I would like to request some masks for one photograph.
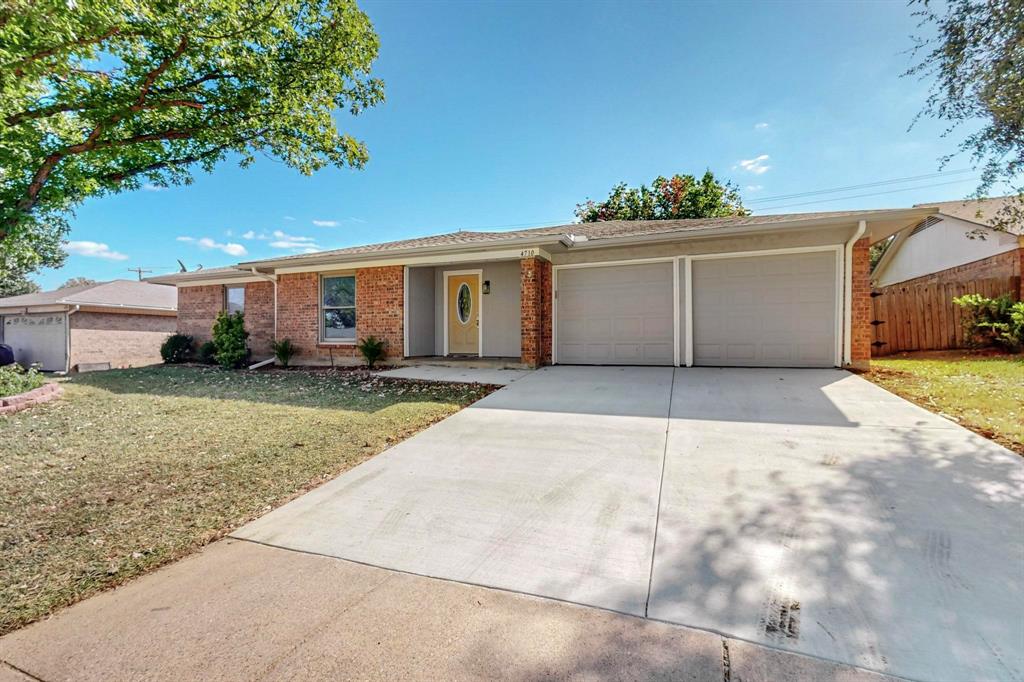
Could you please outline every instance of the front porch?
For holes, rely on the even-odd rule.
[[[531,256],[517,259],[416,265],[406,266],[404,276],[404,345],[402,357],[390,359],[394,364],[422,366],[501,369],[523,369],[550,363],[551,264],[546,260]]]

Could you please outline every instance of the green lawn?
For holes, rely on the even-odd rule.
[[[872,370],[863,376],[883,387],[928,409],[948,417],[973,430],[1024,455],[1024,355],[1000,355],[988,356],[962,351],[937,352],[909,353],[871,360]]]
[[[157,367],[82,375],[66,382],[63,399],[0,419],[0,635],[105,588],[115,585],[184,555],[304,491],[327,480],[487,394],[493,387],[388,381],[349,371],[233,372],[204,367]]]

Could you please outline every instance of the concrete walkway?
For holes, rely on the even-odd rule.
[[[921,679],[1019,679],[1024,673],[1024,569],[1020,527],[1024,461],[1012,453],[857,377],[837,370],[755,370],[559,367],[537,371],[236,533],[240,538],[424,575],[516,591],[701,628],[869,669]]]
[[[380,376],[389,378],[460,383],[477,383],[503,386],[529,375],[532,370],[473,367],[457,367],[426,365],[415,365],[379,372]]]
[[[893,682],[886,677],[819,660],[784,653],[700,631],[547,600],[393,572],[329,558],[271,548],[247,542],[227,540],[121,588],[102,594],[0,640],[0,682],[146,680],[301,680],[334,679],[673,680],[703,682],[813,680],[844,682]]]

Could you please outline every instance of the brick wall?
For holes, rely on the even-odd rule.
[[[84,363],[109,363],[112,368],[135,367],[163,362],[159,350],[163,341],[178,328],[175,316],[125,313],[94,312],[82,310],[71,314],[69,318],[70,342],[70,364],[72,368]]]
[[[321,344],[319,338],[319,275],[315,273],[280,274],[278,284],[278,339],[290,338],[299,350],[295,364],[354,364],[360,362],[358,353],[353,345]],[[363,268],[356,272],[356,338],[360,339],[373,335],[386,340],[387,358],[401,358],[403,353],[404,291],[404,269],[401,265],[376,268]]]
[[[248,343],[255,359],[262,359],[272,354],[271,345],[274,339],[274,283],[269,281],[245,283],[245,296],[244,311],[245,327],[249,334]]]
[[[872,338],[873,334],[871,325],[872,313],[870,271],[869,240],[865,237],[854,243],[852,257],[852,306],[851,353],[851,366],[858,369],[867,369],[870,363]]]
[[[550,364],[552,355],[552,327],[551,294],[552,276],[551,263],[543,259],[534,257],[522,259],[520,263],[521,287],[520,297],[521,313],[521,361],[532,367]]]
[[[191,335],[195,340],[197,345],[211,338],[212,328],[218,313],[224,308],[224,291],[221,285],[201,286],[179,287],[177,291],[177,304],[178,308],[177,327],[177,333]]]
[[[1024,275],[1024,246],[1015,250],[1003,253],[898,283],[900,285],[927,284],[945,282],[953,283],[966,282],[981,279],[1018,277]]]

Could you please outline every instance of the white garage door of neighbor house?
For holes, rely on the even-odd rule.
[[[67,317],[62,313],[50,313],[3,316],[4,334],[4,343],[12,347],[14,353],[15,361],[24,366],[39,364],[42,369],[49,371],[66,371],[66,329]]]
[[[693,359],[695,365],[722,366],[829,367],[837,365],[836,323],[837,317],[836,251],[822,251],[805,253],[701,260],[692,261],[692,281]]]
[[[561,364],[672,365],[674,336],[672,262],[659,262],[644,264],[561,269],[557,271],[557,298],[556,361]]]

